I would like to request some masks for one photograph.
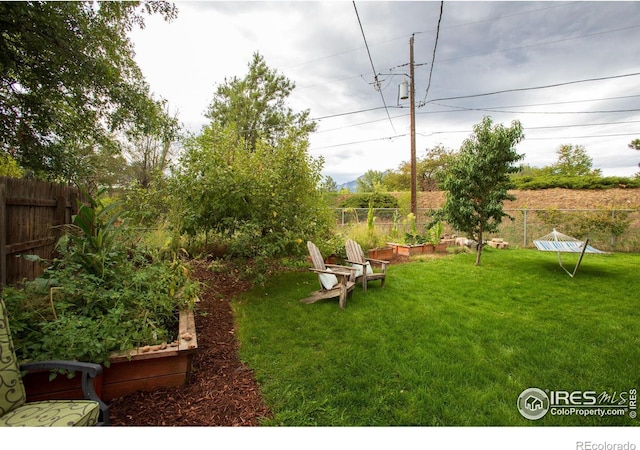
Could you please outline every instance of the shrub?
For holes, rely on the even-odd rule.
[[[575,189],[597,189],[620,188],[640,188],[640,179],[621,177],[578,176],[545,175],[543,176],[513,176],[512,180],[516,189],[527,190],[532,190],[556,188]]]
[[[356,194],[347,198],[340,203],[340,208],[361,208],[368,209],[370,205],[374,208],[398,208],[398,200],[393,195],[385,193],[380,193],[376,193]]]
[[[2,292],[10,315],[16,353],[21,360],[72,359],[108,364],[110,354],[146,344],[157,344],[174,340],[177,336],[178,310],[193,307],[198,290],[198,284],[190,280],[187,266],[175,253],[169,260],[135,245],[136,237],[114,207],[103,207],[102,202],[91,200],[90,204],[81,207],[68,234],[61,238],[58,246],[59,256],[52,261],[41,276],[18,287],[7,287]]]

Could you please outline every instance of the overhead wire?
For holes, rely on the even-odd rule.
[[[446,62],[470,58],[480,56],[484,56],[529,48],[540,46],[555,44],[563,42],[597,36],[631,29],[640,27],[640,25],[632,25],[626,27],[618,28],[587,34],[563,38],[550,41],[546,41],[529,44],[521,46],[505,48],[488,52],[452,57],[441,60],[441,62]]]
[[[355,2],[356,1],[352,1],[353,5],[363,38],[367,52],[374,76],[375,83],[374,85],[375,89],[379,92],[388,117],[390,124],[395,134],[396,131],[390,116],[388,110],[385,99],[384,100],[384,95],[381,89],[377,74],[373,62],[364,31],[358,12]]]
[[[568,114],[593,114],[598,113],[602,114],[609,113],[616,113],[635,112],[640,111],[639,108],[620,109],[608,110],[599,110],[577,111],[515,111],[486,108],[470,108],[466,107],[445,105],[438,103],[432,103],[437,105],[452,108],[452,111],[477,111],[512,114],[537,114],[541,115]],[[440,113],[446,111],[432,111],[429,113]]]
[[[631,73],[606,77],[591,78],[585,79],[539,86],[535,86],[502,90],[477,94],[450,97],[428,100],[429,89],[433,75],[434,65],[438,42],[440,25],[442,16],[440,15],[436,32],[436,39],[433,52],[428,84],[423,103],[417,106],[423,106],[427,104],[433,104],[447,108],[456,108],[459,110],[486,110],[499,113],[514,113],[518,114],[522,113],[545,114],[568,114],[585,113],[585,111],[571,112],[556,112],[548,111],[544,112],[502,111],[498,109],[529,107],[532,106],[547,106],[561,104],[606,100],[608,99],[599,99],[581,100],[569,102],[557,102],[526,105],[498,106],[491,109],[483,108],[468,108],[437,103],[437,102],[444,101],[473,98],[514,92],[536,90],[570,85],[573,84],[590,82],[629,77],[640,75],[640,73]],[[547,45],[559,42],[578,39],[579,38],[595,36],[638,27],[638,25],[628,27],[620,28],[579,36],[570,37],[553,41],[548,41],[536,44],[531,44],[520,48],[531,47],[537,45]],[[375,141],[394,139],[392,137],[381,138],[326,146],[315,149],[337,147]],[[354,114],[377,110],[383,108],[370,108],[357,111],[353,111],[346,113],[341,113],[322,117],[317,119],[333,117],[337,117],[349,114]],[[607,110],[591,111],[595,113],[630,112],[639,110],[637,109],[616,109],[614,110]],[[576,136],[576,138],[604,137],[613,136],[626,136],[632,134],[605,134],[589,136]],[[386,119],[381,119],[336,128],[323,131],[333,131],[345,128],[381,121]],[[561,128],[570,128],[572,125],[561,125],[553,127],[533,127],[528,129]],[[360,24],[361,28],[373,70],[374,67],[361,23]],[[612,99],[630,98],[636,96],[622,96],[607,98]],[[388,120],[391,120],[386,102],[384,108],[386,111]],[[628,122],[609,122],[600,125],[613,124],[623,124]],[[429,113],[459,112],[457,111],[430,111]],[[376,86],[380,88],[380,80],[375,76]],[[574,126],[594,126],[599,124],[585,124],[583,125],[573,125]],[[390,69],[391,70],[406,66],[408,64],[403,64]],[[448,132],[431,133],[434,134],[440,134]],[[404,116],[402,115],[394,116],[394,118]],[[512,49],[506,49],[501,51],[514,50]],[[542,138],[530,138],[537,140]],[[441,14],[443,9],[441,4]],[[459,59],[463,57],[449,59]],[[426,65],[426,63],[419,65]]]
[[[431,83],[436,55],[436,52],[439,38],[440,28],[443,12],[443,7],[444,1],[441,1],[440,5],[440,9],[439,16],[437,24],[436,33],[430,69],[425,95],[422,104],[418,104],[417,107],[420,107],[426,103],[427,98],[431,84]]]
[[[600,77],[584,79],[538,86],[519,88],[508,89],[483,93],[439,98],[428,101],[427,103],[442,102],[440,101],[473,98],[495,95],[505,93],[519,92],[551,88],[588,82],[599,81],[636,76],[640,75],[640,71],[639,72],[631,73],[605,77]]]
[[[573,1],[559,4],[555,4],[541,8],[500,15],[481,20],[470,22],[466,22],[459,24],[446,27],[443,29],[451,29],[474,25],[487,22],[495,21],[516,16],[534,13],[554,8],[563,7],[576,3],[580,3],[580,1]],[[340,56],[359,51],[363,48],[361,47],[340,52],[297,63],[282,68],[287,69],[317,62],[322,60]],[[371,46],[383,45],[392,42],[406,38],[406,35],[404,35],[371,44]],[[419,33],[428,33],[435,30],[424,30]]]

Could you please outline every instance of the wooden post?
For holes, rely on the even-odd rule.
[[[417,205],[416,180],[417,176],[416,163],[416,149],[415,126],[415,91],[414,68],[414,36],[412,35],[410,39],[410,119],[411,117],[410,125],[411,161],[411,211],[417,219]]]

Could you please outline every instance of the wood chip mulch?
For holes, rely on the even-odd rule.
[[[238,346],[235,336],[235,326],[230,301],[234,295],[250,288],[250,283],[241,281],[234,270],[207,270],[207,261],[193,261],[192,266],[193,276],[200,281],[203,287],[195,316],[198,350],[194,357],[191,380],[187,385],[148,392],[139,392],[109,401],[111,426],[260,426],[261,419],[271,417],[271,412],[264,402],[252,371],[241,362],[238,356]],[[394,264],[410,261],[409,257],[396,256],[390,261]]]
[[[215,273],[206,269],[206,262],[194,262],[192,268],[195,277],[203,283],[203,287],[195,316],[198,349],[193,361],[192,377],[187,385],[174,388],[161,389],[150,392],[141,392],[109,401],[111,426],[258,426],[261,418],[270,417],[270,410],[264,403],[252,371],[242,364],[237,353],[238,346],[234,334],[234,321],[230,303],[232,295],[249,288],[249,284],[241,282],[233,271],[225,273]]]

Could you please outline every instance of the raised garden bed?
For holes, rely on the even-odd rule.
[[[418,255],[426,253],[426,244],[415,244],[415,245],[390,243],[393,249],[393,252],[401,256],[411,256]]]
[[[110,366],[103,368],[103,374],[94,380],[94,386],[99,396],[105,401],[131,394],[138,391],[150,391],[155,389],[179,386],[188,383],[190,379],[193,356],[197,349],[197,341],[193,309],[180,313],[178,339],[173,343],[155,348],[147,346],[138,348],[126,354],[114,355],[110,360]],[[27,401],[70,398],[82,398],[79,377],[68,378],[64,375],[59,375],[49,382],[50,373],[46,371],[27,374],[23,379],[27,393]]]
[[[387,261],[392,259],[394,253],[394,249],[392,246],[388,246],[384,248],[376,248],[368,250],[368,258],[375,259]]]

